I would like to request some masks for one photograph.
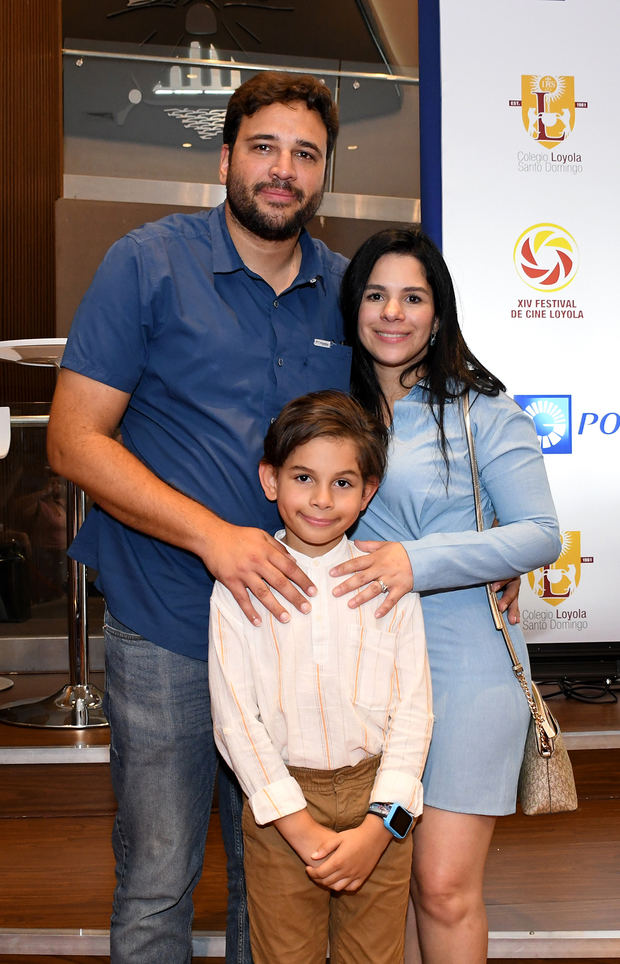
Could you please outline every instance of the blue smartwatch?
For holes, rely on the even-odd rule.
[[[411,829],[414,822],[414,818],[412,814],[398,803],[384,803],[374,802],[369,805],[368,813],[371,813],[382,818],[384,825],[396,839],[404,839]]]

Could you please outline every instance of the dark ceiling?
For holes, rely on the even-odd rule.
[[[214,45],[217,50],[376,64],[383,60],[381,46],[363,0],[244,0],[240,2],[225,0],[63,0],[63,35],[65,39],[111,43],[149,44],[186,49],[192,40]]]

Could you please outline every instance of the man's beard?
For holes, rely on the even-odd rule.
[[[318,209],[323,197],[323,189],[310,196],[294,212],[287,214],[285,207],[274,204],[269,212],[261,210],[256,203],[255,195],[265,187],[275,186],[280,190],[288,190],[299,202],[303,200],[303,192],[287,182],[275,178],[270,181],[261,182],[250,189],[229,169],[226,183],[228,204],[235,219],[246,229],[262,239],[270,241],[285,241],[297,236],[303,226],[309,222]]]

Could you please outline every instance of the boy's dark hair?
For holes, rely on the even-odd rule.
[[[276,468],[280,468],[294,449],[319,437],[350,439],[357,446],[357,460],[364,483],[371,478],[382,479],[386,469],[389,432],[385,425],[350,396],[341,391],[325,390],[307,394],[289,402],[270,426],[264,441],[264,452],[263,461]]]
[[[327,147],[326,162],[331,155],[339,127],[338,110],[332,99],[331,92],[325,84],[309,74],[294,74],[276,71],[266,71],[257,74],[242,84],[231,97],[228,103],[223,130],[223,143],[228,145],[232,154],[241,121],[244,116],[252,116],[259,108],[276,103],[285,103],[297,100],[304,101],[308,108],[318,112],[325,126],[327,134]]]

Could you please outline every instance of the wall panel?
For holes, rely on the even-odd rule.
[[[2,95],[0,106],[0,339],[53,337],[55,332],[54,278],[54,202],[61,192],[61,167],[62,161],[60,0],[2,0],[0,7],[0,33],[1,41],[0,72]],[[0,362],[0,404],[50,400],[54,380],[52,371]]]

